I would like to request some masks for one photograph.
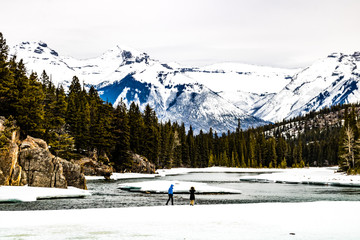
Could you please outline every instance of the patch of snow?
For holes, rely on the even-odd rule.
[[[0,186],[0,202],[25,202],[34,201],[42,199],[63,198],[73,198],[90,196],[91,194],[89,191],[72,187],[68,187],[67,189],[57,188],[36,187],[22,186]]]

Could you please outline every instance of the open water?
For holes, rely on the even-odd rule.
[[[91,196],[85,198],[41,200],[34,202],[10,203],[0,204],[0,211],[31,210],[81,209],[86,208],[109,208],[165,205],[167,198],[167,194],[151,194],[131,192],[120,190],[118,184],[122,183],[133,182],[161,180],[177,180],[184,181],[203,182],[213,186],[242,190],[242,194],[196,195],[196,204],[228,204],[274,202],[298,202],[321,201],[360,201],[360,188],[348,187],[323,186],[296,184],[262,183],[240,182],[239,178],[250,173],[191,173],[184,175],[169,176],[152,179],[140,179],[109,181],[104,180],[96,181],[88,181],[87,185],[89,190],[93,192]],[[174,194],[174,205],[185,205],[189,204],[189,194]]]

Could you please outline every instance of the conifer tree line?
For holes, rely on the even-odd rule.
[[[132,152],[144,156],[158,168],[223,166],[234,167],[265,167],[276,168],[337,165],[339,158],[342,170],[359,169],[360,161],[360,153],[359,126],[354,112],[348,113],[345,121],[348,127],[331,127],[323,129],[308,129],[295,138],[284,137],[280,131],[270,135],[266,132],[271,126],[258,127],[242,131],[240,119],[235,132],[219,133],[215,132],[211,129],[195,134],[191,126],[186,130],[184,123],[170,122],[160,122],[154,110],[148,105],[141,111],[139,105],[133,102],[127,107],[123,100],[115,107],[101,99],[95,88],[91,86],[87,91],[75,75],[67,92],[61,86],[55,86],[45,71],[39,75],[32,73],[28,77],[24,63],[15,56],[9,56],[9,51],[4,38],[0,32],[0,115],[9,118],[14,118],[21,131],[21,137],[31,136],[41,138],[48,142],[52,153],[67,159],[76,159],[96,152],[100,161],[114,166],[117,171],[124,171],[130,168],[132,164]]]

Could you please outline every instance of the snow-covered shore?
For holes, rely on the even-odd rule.
[[[287,183],[292,184],[309,184],[320,185],[341,186],[356,187],[360,187],[360,175],[346,175],[345,173],[341,173],[337,172],[337,168],[304,168],[302,169],[286,169],[280,172],[274,173],[266,173],[254,176],[244,176],[239,179],[242,181],[263,182]]]
[[[0,202],[26,202],[35,201],[40,199],[63,198],[69,198],[84,197],[92,195],[89,191],[72,187],[68,187],[67,189],[57,188],[36,187],[20,186],[0,186]]]
[[[335,240],[345,239],[350,240],[360,239],[360,231],[358,227],[358,212],[360,212],[360,202],[312,202],[308,203],[272,203],[225,205],[166,206],[129,208],[67,210],[11,212],[7,211],[1,212],[0,225],[0,237],[6,239],[54,239],[130,239],[134,240],[143,239],[165,240],[174,239],[262,239],[272,240],[293,239],[320,240],[318,239]]]

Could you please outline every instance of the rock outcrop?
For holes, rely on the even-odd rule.
[[[48,149],[47,145],[43,140],[34,138],[29,136],[20,144],[19,163],[23,168],[24,176],[23,183],[30,186],[45,187],[50,187],[67,188],[67,182],[65,177],[63,173],[63,167],[61,163],[60,164],[60,159],[51,154]]]
[[[80,165],[77,164],[72,161],[68,161],[55,156],[49,151],[47,143],[44,140],[28,136],[22,143],[19,139],[19,130],[14,125],[9,127],[4,118],[0,116],[0,185],[6,185],[15,186],[26,185],[40,187],[50,187],[67,188],[67,186],[72,186],[83,189],[87,189],[86,184],[85,176]]]
[[[82,170],[81,166],[72,161],[69,161],[59,158],[59,161],[62,166],[63,170],[63,174],[66,179],[68,186],[72,186],[83,189],[87,189],[86,185],[86,181],[84,173]]]
[[[92,158],[84,157],[79,160],[75,161],[78,165],[80,165],[85,175],[92,176],[103,176],[107,179],[109,179],[113,171],[114,171],[112,167],[101,163],[100,162],[93,159]]]
[[[86,182],[84,174],[81,171],[81,167],[74,163],[55,156],[51,154],[45,141],[28,136],[20,145],[19,162],[23,169],[25,177],[24,182],[30,186],[49,187],[65,188],[68,186],[73,186],[79,188],[86,189]]]
[[[142,173],[155,173],[156,167],[155,169],[155,165],[150,162],[146,157],[138,155],[139,154],[131,153],[133,161],[132,167],[130,170],[131,172]]]

